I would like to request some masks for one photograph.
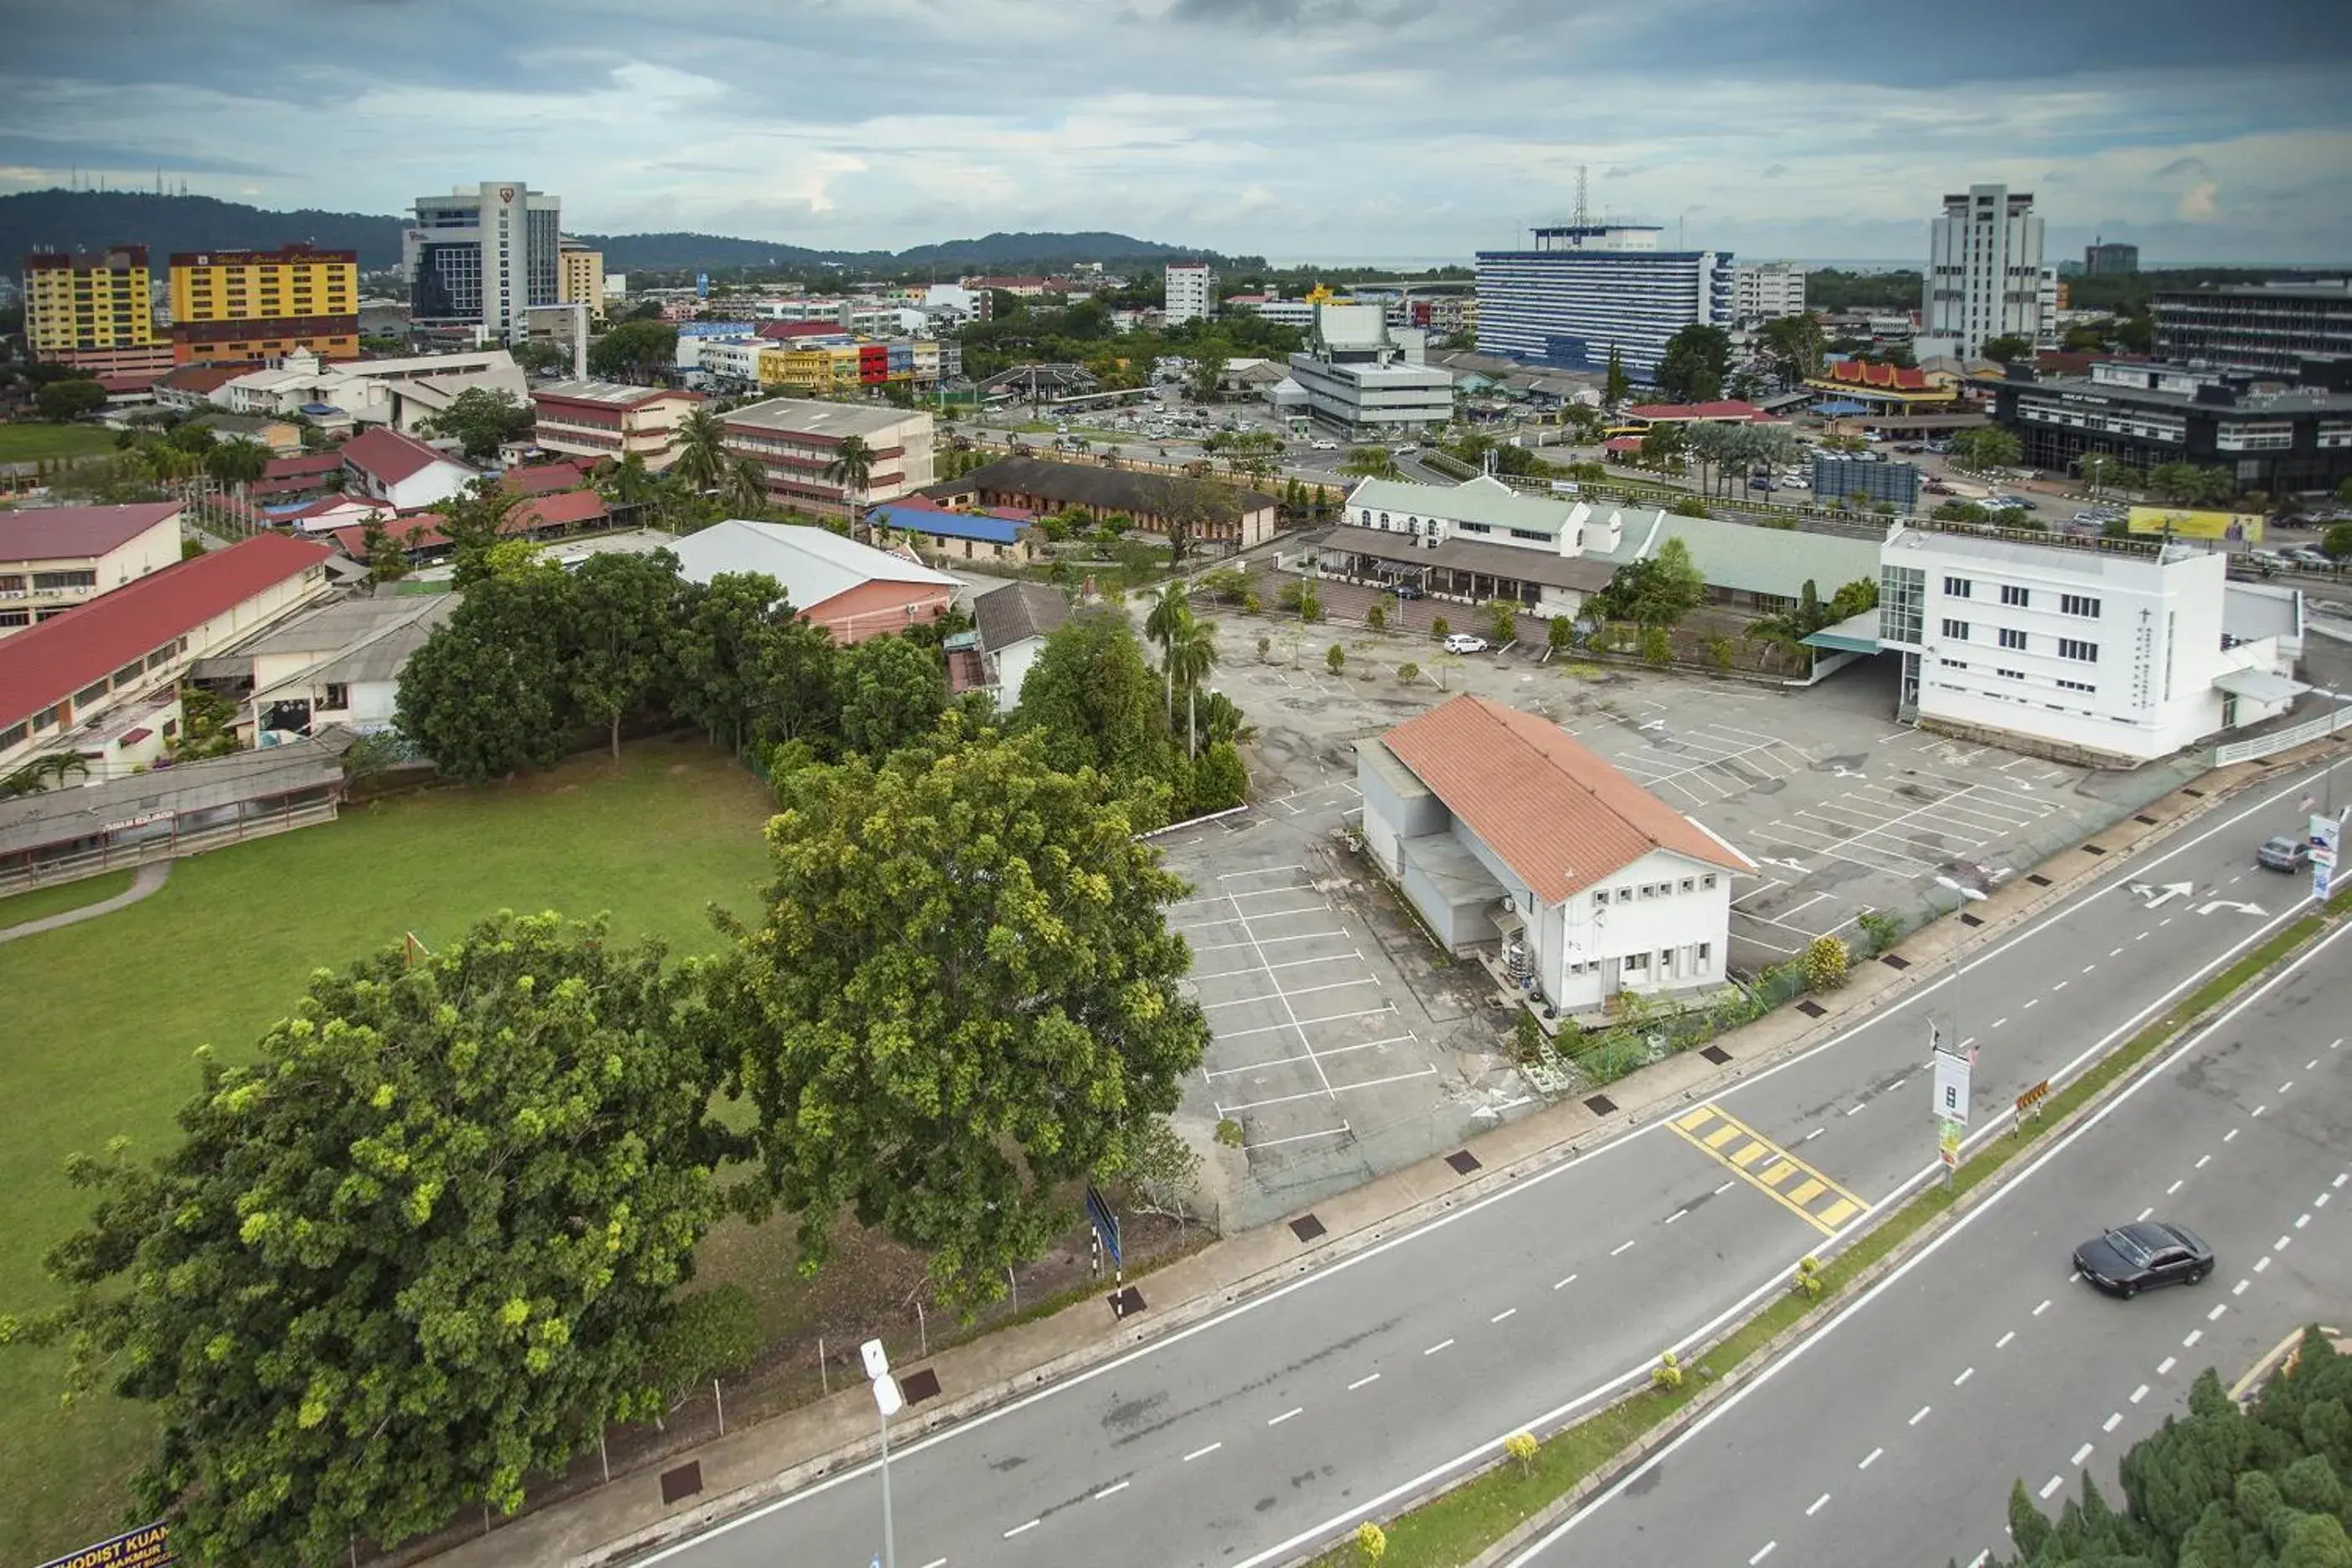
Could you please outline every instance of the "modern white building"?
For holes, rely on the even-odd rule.
[[[1895,525],[1882,546],[1877,646],[1902,657],[1898,716],[1932,730],[2097,766],[2134,766],[2284,711],[2307,687],[2291,678],[2293,655],[2266,605],[2252,637],[2231,634],[2225,553],[2182,542],[1987,534],[1962,525]]]
[[[485,341],[520,341],[526,336],[524,312],[531,306],[562,303],[561,218],[559,196],[530,191],[522,181],[493,181],[415,200],[413,224],[404,234],[404,268],[409,283],[413,321],[419,327],[473,327]]]
[[[1306,394],[1307,410],[1315,420],[1352,436],[1414,432],[1451,421],[1454,412],[1452,373],[1423,362],[1416,344],[1401,342],[1390,331],[1379,304],[1318,304],[1307,350],[1289,356],[1289,375]]]
[[[1924,284],[1925,335],[1954,342],[1958,357],[1975,357],[1989,339],[2012,334],[2034,342],[2040,332],[2044,221],[2034,213],[2032,193],[2014,193],[2003,184],[1979,184],[1944,196],[1944,212],[1931,226],[1930,257]]]
[[[1595,1011],[1617,993],[1673,994],[1722,984],[1726,977],[1732,877],[1757,871],[1748,858],[1699,824],[1674,810],[1546,719],[1465,693],[1357,748],[1366,851],[1398,885],[1441,943],[1457,953],[1492,947],[1505,970],[1564,1013]]]
[[[1172,327],[1191,321],[1210,319],[1217,313],[1216,275],[1205,262],[1169,263],[1165,269],[1164,324]]]
[[[1734,268],[1734,319],[1741,323],[1755,323],[1801,314],[1806,310],[1806,268],[1797,262],[1778,261],[1738,264]]]
[[[212,391],[209,400],[236,414],[304,415],[322,423],[334,423],[320,411],[338,411],[355,426],[386,426],[407,433],[448,406],[463,392],[476,388],[504,393],[520,403],[528,401],[528,378],[505,348],[381,360],[322,361],[307,350],[297,350],[274,367],[235,377]]]
[[[2056,267],[2044,265],[2039,271],[2037,281],[2036,329],[2032,340],[2037,352],[2055,351],[2061,348],[2063,335],[2059,312],[2060,283]]]
[[[1668,339],[1692,323],[1728,326],[1734,322],[1735,265],[1728,251],[1660,251],[1656,226],[1589,224],[1536,228],[1533,249],[1477,252],[1477,352],[1570,370],[1604,371],[1614,350],[1629,377],[1646,382],[1654,374]]]

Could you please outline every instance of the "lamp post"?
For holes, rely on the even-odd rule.
[[[895,1568],[895,1542],[888,1467],[888,1419],[903,1407],[903,1398],[894,1378],[890,1375],[883,1341],[877,1339],[864,1342],[860,1350],[880,1417],[880,1472],[884,1530],[882,1568]]]

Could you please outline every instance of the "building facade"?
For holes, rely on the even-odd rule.
[[[679,541],[674,548],[685,580],[706,584],[720,574],[766,574],[783,588],[786,599],[803,619],[825,630],[836,643],[846,645],[935,623],[949,614],[962,585],[959,580],[893,551],[877,549],[819,528],[726,519]]]
[[[1209,319],[1216,314],[1216,275],[1205,262],[1168,263],[1164,275],[1164,322],[1171,327],[1192,321]]]
[[[1734,320],[1743,323],[1756,323],[1804,313],[1806,306],[1806,268],[1800,263],[1778,261],[1737,265],[1734,269]]]
[[[1882,547],[1878,644],[1902,657],[1900,716],[1934,730],[2101,766],[2134,766],[2284,710],[2305,687],[2287,679],[2292,663],[2274,637],[2239,641],[2223,632],[2226,554],[2182,543],[2024,534],[1989,535],[1976,529],[1916,522],[1895,527]]]
[[[1657,227],[1603,224],[1536,228],[1533,249],[1477,253],[1477,352],[1575,371],[1604,371],[1613,350],[1629,377],[1646,382],[1653,376],[1667,341],[1685,325],[1732,325],[1736,291],[1735,263],[1728,251],[1660,251]]]
[[[1995,421],[2019,437],[2027,466],[2063,472],[2076,471],[2084,454],[2100,453],[2140,470],[2175,461],[2230,468],[2242,489],[2276,494],[2331,490],[2352,476],[2352,393],[2268,390],[2257,375],[2176,364],[2125,361],[2094,363],[2089,375],[1990,380]]]
[[[1076,510],[1097,521],[1122,516],[1142,531],[1167,535],[1177,514],[1193,549],[1214,547],[1230,552],[1265,542],[1275,531],[1279,504],[1274,497],[1207,479],[1187,479],[1086,464],[1009,456],[929,488],[928,498],[951,505],[1039,513]]]
[[[0,637],[5,637],[182,560],[182,507],[172,501],[0,511]]]
[[[2084,248],[2084,275],[2098,276],[2135,274],[2139,270],[2138,247],[2119,242],[2105,242],[2101,237]]]
[[[845,516],[876,502],[895,500],[931,483],[934,476],[934,423],[929,413],[905,411],[884,405],[862,405],[777,397],[721,415],[730,460],[752,459],[763,469],[773,502],[829,516]],[[856,484],[835,468],[845,443],[854,437],[864,446],[868,468],[864,483]]]
[[[1307,349],[1288,357],[1289,376],[1305,392],[1307,412],[1317,422],[1353,437],[1417,432],[1449,422],[1454,416],[1453,377],[1449,370],[1423,363],[1391,332],[1380,305],[1318,303]]]
[[[1944,213],[1931,224],[1930,254],[1924,283],[1925,334],[1952,340],[1960,358],[1975,357],[1988,340],[2013,335],[2033,343],[2040,334],[2043,238],[2043,220],[2034,213],[2032,193],[2013,193],[2002,184],[1979,184],[1944,197]]]
[[[1811,458],[1811,493],[1827,504],[1859,497],[1864,505],[1890,504],[1905,513],[1916,510],[1922,476],[1915,464],[1885,460],[1862,454],[1847,455],[1815,450]]]
[[[409,283],[413,322],[422,328],[472,328],[485,340],[520,341],[526,334],[524,313],[530,306],[562,304],[561,222],[560,197],[530,191],[523,182],[490,182],[440,196],[417,197],[412,224],[404,235],[404,268]]]
[[[1618,509],[1519,491],[1490,476],[1451,486],[1374,479],[1360,481],[1343,502],[1338,526],[1328,531],[1318,549],[1318,569],[1332,575],[1475,604],[1506,599],[1542,616],[1575,616],[1589,595],[1607,586],[1616,564],[1586,557],[1615,552],[1625,540],[1626,515]]]
[[[323,360],[354,360],[359,354],[357,251],[323,250],[292,243],[273,251],[175,252],[170,258],[171,335],[174,362],[276,361],[300,348]]]
[[[585,304],[592,318],[602,321],[606,313],[606,283],[601,250],[570,240],[559,240],[559,304]]]
[[[2159,292],[2152,300],[2156,353],[2165,359],[2272,375],[2352,392],[2352,279],[2330,281],[2221,286]]]
[[[634,454],[654,471],[665,469],[675,458],[677,430],[688,414],[704,400],[689,391],[595,381],[562,381],[533,388],[529,395],[537,417],[534,441],[543,448],[579,457],[616,461]]]
[[[79,365],[107,374],[117,373],[116,362],[126,357],[140,363],[120,367],[126,370],[145,368],[161,346],[154,329],[147,251],[143,246],[118,246],[101,254],[36,253],[24,258],[22,287],[26,342],[34,360]],[[162,368],[169,368],[169,354],[163,353]]]

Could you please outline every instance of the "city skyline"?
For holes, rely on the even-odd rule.
[[[2142,246],[2145,259],[2332,265],[2352,257],[2352,44],[2323,4],[2273,0],[2232,11],[2226,27],[2184,1],[2046,8],[1998,0],[1927,48],[1912,23],[1808,1],[1760,16],[1717,0],[1667,0],[1638,16],[1526,0],[1137,0],[1083,13],[1034,0],[764,7],[718,0],[683,26],[599,0],[557,11],[528,0],[479,16],[443,0],[194,0],[161,11],[123,0],[13,8],[14,62],[0,70],[0,193],[66,184],[75,172],[135,189],[156,177],[257,205],[401,213],[415,195],[486,178],[518,178],[563,197],[567,225],[603,234],[684,228],[828,248],[893,248],[993,230],[1098,229],[1269,258],[1465,258],[1568,213],[1583,167],[1595,209],[1748,257],[1917,258],[1944,192],[1992,182],[2035,193],[2057,258],[2100,235]],[[285,66],[258,78],[234,67],[258,36]]]

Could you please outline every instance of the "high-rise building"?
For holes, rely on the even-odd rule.
[[[2138,247],[2130,244],[2104,242],[2103,237],[2085,247],[2084,264],[2084,274],[2093,276],[2131,274],[2138,272]]]
[[[560,242],[559,303],[584,303],[593,317],[602,321],[605,313],[606,284],[601,251],[568,238]]]
[[[1204,320],[1215,316],[1217,277],[1206,262],[1169,263],[1165,268],[1164,321],[1170,327],[1196,320]]]
[[[170,260],[171,338],[175,363],[279,359],[297,349],[308,349],[322,360],[354,359],[359,353],[357,251],[322,250],[291,243],[274,251],[174,252]]]
[[[1804,313],[1806,268],[1799,263],[1778,261],[1737,265],[1734,269],[1734,317],[1742,323],[1769,321]]]
[[[25,257],[23,267],[25,331],[34,359],[71,363],[101,372],[142,368],[159,348],[153,324],[146,247],[126,244],[95,255],[37,253]],[[170,368],[167,351],[161,355],[163,368]]]
[[[2216,286],[2157,293],[2152,302],[2156,352],[2165,358],[2272,375],[2311,384],[2352,390],[2352,280],[2341,279]]]
[[[1952,340],[1962,357],[1977,355],[1986,341],[2010,335],[2035,342],[2040,335],[2043,237],[2043,220],[2034,213],[2032,193],[2012,193],[2003,184],[1979,184],[1944,197],[1944,214],[1931,225],[1930,258],[1924,285],[1927,334]]]
[[[1478,351],[1570,370],[1601,371],[1615,350],[1629,377],[1645,381],[1654,374],[1667,341],[1684,327],[1697,324],[1729,326],[1734,320],[1735,265],[1729,251],[1659,251],[1656,226],[1592,223],[1536,228],[1533,249],[1476,253]]]
[[[414,205],[414,224],[404,236],[404,263],[411,291],[412,321],[419,327],[474,328],[483,340],[519,341],[528,335],[523,313],[531,306],[562,303],[560,197],[530,191],[523,182],[486,182],[474,188],[457,187],[450,195],[418,197]]]

